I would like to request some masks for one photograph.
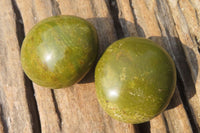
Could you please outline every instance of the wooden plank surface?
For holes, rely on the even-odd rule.
[[[120,133],[141,133],[145,132],[160,133],[185,133],[200,132],[200,80],[199,67],[200,59],[199,55],[200,33],[200,0],[0,0],[0,85],[0,112],[1,116],[0,123],[0,132],[20,133],[22,132],[27,133],[32,132],[37,133],[41,132],[46,133]],[[113,42],[118,39],[129,36],[138,36],[151,39],[159,44],[167,50],[175,62],[178,74],[177,87],[174,95],[169,106],[163,113],[146,123],[134,125],[119,122],[109,117],[102,109],[99,105],[95,94],[94,77],[94,69],[79,83],[71,87],[63,89],[53,90],[41,87],[33,83],[24,75],[20,62],[20,47],[25,36],[34,25],[41,20],[50,16],[56,15],[75,15],[84,18],[95,26],[98,32],[100,48],[99,57],[108,46]]]

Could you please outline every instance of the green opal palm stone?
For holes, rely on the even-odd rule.
[[[33,27],[27,35],[23,42],[21,50],[21,60],[22,66],[25,72],[30,79],[37,84],[49,88],[62,88],[70,86],[81,80],[91,68],[94,63],[97,56],[98,50],[98,40],[96,31],[94,27],[90,23],[85,20],[78,17],[72,16],[55,16],[46,19],[40,22]]]
[[[106,112],[112,117],[118,120],[123,122],[136,124],[141,123],[148,121],[160,113],[166,108],[170,101],[175,90],[176,80],[176,71],[175,66],[173,61],[166,51],[162,48],[153,42],[147,39],[138,38],[132,37],[122,39],[115,42],[110,46],[107,49],[103,55],[100,59],[96,67],[95,72],[95,79],[96,91],[99,103]]]

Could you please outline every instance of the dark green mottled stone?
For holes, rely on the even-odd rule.
[[[98,50],[98,40],[96,31],[94,27],[90,23],[83,19],[73,16],[55,16],[46,19],[40,22],[33,27],[27,35],[23,43],[21,51],[21,58],[22,66],[25,72],[30,79],[37,84],[45,87],[52,88],[62,88],[70,86],[79,81],[83,78],[90,69],[94,63],[97,56]]]
[[[95,70],[95,79],[96,91],[99,103],[108,114],[112,117],[118,120],[123,122],[136,124],[141,123],[148,121],[160,113],[166,108],[170,101],[175,89],[176,81],[176,71],[175,66],[173,61],[166,51],[162,48],[153,42],[149,40],[140,38],[130,37],[115,42],[107,49],[99,61]]]

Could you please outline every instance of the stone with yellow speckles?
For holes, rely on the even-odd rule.
[[[112,117],[118,120],[123,122],[136,124],[141,123],[148,121],[160,113],[166,108],[170,101],[175,90],[176,80],[176,71],[175,66],[173,61],[167,52],[161,47],[150,40],[146,39],[133,37],[122,39],[115,42],[110,46],[107,49],[100,59],[96,67],[95,72],[95,77],[96,93],[100,104],[107,113]]]

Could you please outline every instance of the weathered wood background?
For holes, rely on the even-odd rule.
[[[199,52],[200,48],[200,0],[0,0],[0,132],[19,133],[92,133],[144,133],[148,132],[157,133],[185,133],[200,132],[200,76],[199,72],[200,58]],[[93,70],[85,77],[83,81],[69,88],[64,89],[52,90],[41,87],[31,82],[24,74],[20,62],[20,47],[25,36],[34,25],[41,20],[47,17],[61,14],[64,15],[75,15],[85,18],[95,26],[98,32],[100,43],[100,56],[106,47],[116,40],[128,36],[139,36],[149,38],[163,46],[170,54],[175,62],[177,68],[178,78],[176,91],[172,100],[168,108],[161,114],[149,122],[143,124],[133,125],[119,122],[109,117],[98,104],[95,94],[95,89],[93,76]]]

